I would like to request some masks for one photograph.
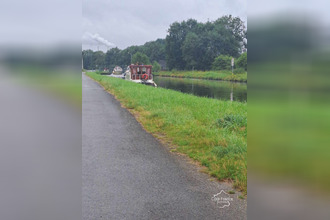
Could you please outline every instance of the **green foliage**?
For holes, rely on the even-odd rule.
[[[158,39],[155,41],[153,41],[145,43],[144,45],[140,47],[140,50],[149,57],[151,62],[156,61],[165,60],[165,40],[163,39]]]
[[[134,54],[132,58],[132,63],[137,64],[137,63],[147,65],[147,64],[151,64],[149,59],[148,56],[140,52],[138,52]]]
[[[120,48],[119,50],[116,46],[116,48],[112,48],[112,49],[107,51],[105,57],[105,65],[111,72],[115,66],[119,64],[116,64],[120,62],[119,58],[120,54]]]
[[[104,69],[105,65],[104,66],[105,62],[105,55],[102,51],[98,51],[94,53],[93,58],[93,62],[95,65],[95,69],[101,70]]]
[[[241,55],[238,59],[237,58],[236,64],[238,67],[244,69],[246,72],[247,70],[247,54],[246,52],[242,54]]]
[[[183,70],[185,67],[185,61],[183,60],[181,47],[185,38],[186,31],[185,33],[184,28],[182,24],[178,22],[172,23],[168,31],[168,35],[166,37],[166,59],[169,69],[178,68],[176,69]]]
[[[94,66],[95,66],[93,62],[93,51],[91,50],[85,50],[82,52],[83,64],[83,68],[89,70],[95,69]]]
[[[82,53],[84,65],[84,69],[89,70],[108,68],[111,70],[116,66],[121,66],[124,70],[130,64],[132,63],[132,59],[134,54],[138,52],[145,54],[150,60],[149,64],[154,61],[158,61],[165,60],[165,39],[158,39],[155,41],[148,42],[141,46],[131,46],[123,50],[117,48],[112,48],[106,52],[103,59],[96,58],[104,52],[98,51],[94,52],[91,50],[84,50]],[[96,64],[98,66],[96,69]]]
[[[186,68],[189,69],[200,69],[200,64],[199,60],[201,59],[201,52],[197,46],[195,45],[198,45],[200,40],[198,36],[195,33],[191,32],[189,33],[188,33],[183,43],[182,48],[182,54],[183,58],[186,63]]]
[[[212,64],[212,69],[217,70],[231,70],[231,61],[232,57],[224,55],[219,55],[221,56],[216,57],[213,63]]]
[[[242,74],[246,73],[245,69],[241,68],[237,68],[233,70],[233,73],[236,74]]]
[[[160,64],[156,61],[154,61],[152,65],[153,67],[152,66],[153,72],[158,72],[162,69],[161,68]]]
[[[243,82],[241,81],[246,82],[247,82],[247,74],[246,72],[242,74],[231,74],[225,77],[224,80],[231,81],[235,81],[239,82],[237,81]]]
[[[85,50],[87,51],[83,51],[82,54],[83,59],[84,69],[91,70],[100,70],[104,68],[105,66],[105,54],[101,51],[94,52],[91,50]]]
[[[190,19],[186,21],[172,23],[166,37],[166,56],[169,69],[175,68],[181,70],[194,68],[200,70],[207,70],[211,69],[213,60],[220,54],[236,57],[239,57],[239,52],[245,49],[244,39],[246,38],[246,29],[244,23],[239,17],[224,16],[213,22],[200,23],[193,19]]]

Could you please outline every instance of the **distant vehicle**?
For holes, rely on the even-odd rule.
[[[111,77],[120,78],[125,79],[125,75],[122,73],[123,71],[121,67],[117,66],[113,69],[112,74],[108,75]]]
[[[125,80],[131,81],[137,83],[145,84],[147,85],[151,85],[155,87],[157,87],[156,83],[153,80],[152,70],[152,66],[150,65],[136,65],[132,64],[128,66],[126,71],[125,72]]]

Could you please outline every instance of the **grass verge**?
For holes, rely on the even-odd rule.
[[[155,88],[101,75],[94,73],[88,72],[87,75],[101,84],[106,90],[115,95],[122,105],[131,111],[146,130],[162,140],[170,143],[175,147],[174,151],[185,154],[197,161],[202,165],[206,167],[206,172],[220,180],[229,181],[233,182],[234,187],[246,194],[247,186],[247,103],[224,101],[200,97],[195,96],[161,88]]]
[[[247,73],[236,74],[232,74],[231,71],[204,71],[206,72],[200,71],[161,71],[163,72],[158,72],[152,73],[156,76],[172,77],[185,78],[209,79],[215,80],[236,81],[243,82],[247,82]]]

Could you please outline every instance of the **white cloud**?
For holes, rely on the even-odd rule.
[[[92,45],[103,45],[109,47],[115,47],[115,44],[112,43],[100,36],[98,33],[92,34],[88,32],[85,32],[82,38],[82,40],[83,44]]]

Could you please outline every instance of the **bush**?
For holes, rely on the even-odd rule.
[[[241,56],[237,59],[236,63],[237,67],[244,69],[246,72],[247,70],[247,53],[245,53],[241,54]]]
[[[162,69],[161,68],[160,64],[156,61],[154,61],[152,65],[153,65],[152,69],[153,67],[153,72],[158,72]]]
[[[223,55],[219,55],[221,56],[216,57],[212,65],[213,70],[231,70],[231,61],[232,57]]]
[[[238,69],[234,69],[233,73],[236,74],[242,74],[246,72],[245,69],[241,68],[236,68]]]
[[[151,64],[151,63],[148,56],[147,55],[140,52],[138,52],[134,54],[132,58],[132,63],[136,64],[137,63],[146,65]]]

